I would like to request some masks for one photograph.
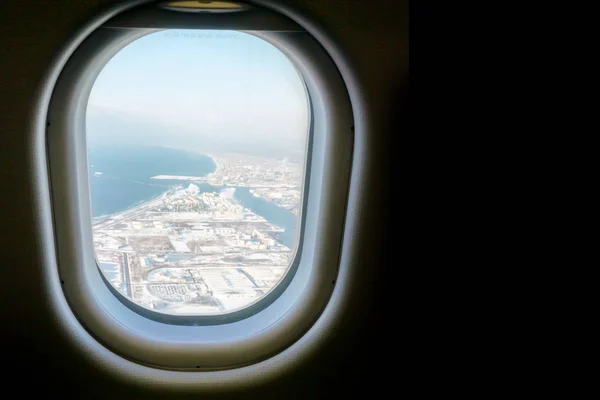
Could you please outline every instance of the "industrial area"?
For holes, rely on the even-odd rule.
[[[143,307],[163,313],[182,315],[206,315],[226,313],[246,306],[261,298],[279,282],[289,268],[296,250],[279,243],[276,235],[284,230],[258,215],[235,199],[235,186],[247,186],[254,196],[263,198],[298,215],[302,181],[302,166],[286,161],[239,155],[212,155],[218,168],[206,177],[160,175],[152,178],[186,181],[185,185],[176,186],[160,196],[117,214],[95,219],[93,224],[94,244],[99,265],[105,276],[120,293]],[[216,191],[203,192],[198,186],[201,181],[221,188]]]

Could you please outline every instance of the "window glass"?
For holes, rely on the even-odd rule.
[[[227,313],[250,305],[272,290],[289,270],[298,244],[305,163],[309,129],[309,105],[304,83],[289,59],[272,45],[250,34],[233,31],[168,30],[151,34],[131,43],[114,56],[101,72],[92,89],[87,108],[86,125],[94,246],[99,268],[115,289],[137,304],[158,312],[183,315],[210,315]]]

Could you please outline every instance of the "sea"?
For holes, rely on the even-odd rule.
[[[187,186],[191,182],[175,180],[152,180],[151,176],[164,175],[205,176],[214,171],[216,166],[212,158],[197,152],[167,147],[119,145],[120,146],[97,146],[88,148],[88,157],[92,212],[94,218],[121,212],[156,197],[177,186]],[[295,245],[299,218],[290,211],[264,199],[253,196],[247,187],[236,187],[234,198],[247,208],[284,230],[276,235],[276,240],[292,249]],[[204,183],[197,183],[202,193],[219,191],[224,188]]]

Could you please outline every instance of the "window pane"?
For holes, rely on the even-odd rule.
[[[272,45],[252,35],[233,31],[169,30],[148,35],[123,48],[103,69],[93,87],[87,109],[87,143],[92,206],[94,246],[99,267],[109,282],[122,294],[145,308],[168,314],[203,315],[221,314],[246,307],[261,298],[279,283],[292,263],[298,243],[305,162],[310,118],[307,94],[301,77],[287,57]]]

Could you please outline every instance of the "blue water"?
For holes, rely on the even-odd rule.
[[[210,157],[183,150],[167,148],[146,146],[115,146],[110,148],[104,147],[97,147],[88,149],[88,156],[92,202],[92,213],[93,217],[116,213],[129,208],[139,203],[160,195],[172,187],[185,182],[177,181],[154,180],[149,178],[158,175],[190,175],[203,176],[214,171],[216,166]],[[95,175],[99,171],[103,175]]]
[[[88,157],[92,204],[92,216],[97,217],[117,213],[158,196],[176,186],[189,184],[188,182],[172,180],[155,180],[150,178],[157,175],[175,175],[204,176],[214,171],[216,166],[210,157],[200,154],[178,149],[150,146],[115,146],[111,147],[92,147],[88,149]],[[245,207],[285,230],[276,237],[279,242],[291,248],[295,245],[298,217],[289,211],[266,200],[253,196],[246,187],[238,187],[234,197]],[[203,192],[221,190],[221,188],[202,183],[198,185]],[[95,175],[100,171],[102,175]]]
[[[275,225],[286,230],[278,234],[276,238],[279,242],[290,248],[294,248],[295,244],[297,230],[298,216],[286,209],[278,206],[262,198],[256,197],[250,193],[248,188],[244,187],[237,187],[234,195],[235,199],[245,206]]]

